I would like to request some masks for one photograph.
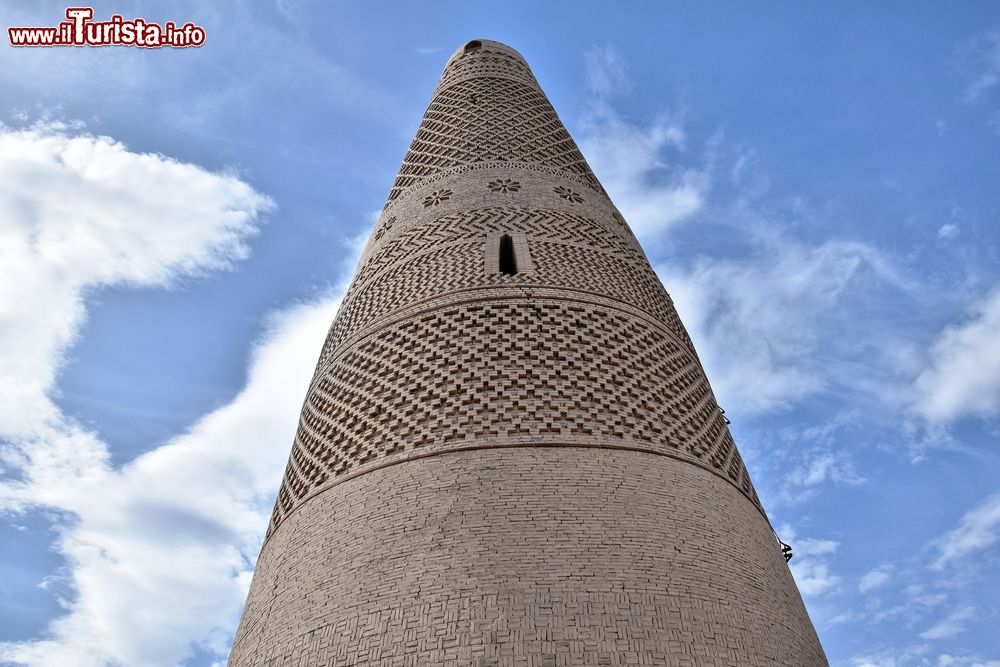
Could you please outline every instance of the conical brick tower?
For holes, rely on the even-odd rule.
[[[321,353],[229,662],[233,666],[472,666],[625,665],[811,667],[828,663],[692,345],[664,289],[630,230],[586,163],[519,53],[497,42],[472,41],[450,57]]]

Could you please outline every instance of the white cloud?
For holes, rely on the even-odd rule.
[[[690,270],[673,264],[657,267],[699,352],[716,393],[727,409],[747,414],[780,411],[827,387],[833,381],[855,382],[855,392],[860,386],[859,375],[850,371],[850,358],[834,358],[841,350],[846,356],[857,351],[849,349],[839,350],[832,332],[838,324],[829,320],[834,312],[842,317],[854,286],[863,287],[868,276],[887,283],[901,282],[888,262],[877,250],[858,242],[831,240],[818,245],[806,245],[772,235],[761,242],[759,251],[731,261],[703,257]]]
[[[703,168],[671,166],[665,155],[668,149],[680,149],[685,136],[681,127],[666,117],[660,117],[645,125],[629,122],[606,103],[597,103],[582,123],[580,146],[593,170],[638,237],[648,239],[696,213],[702,208],[710,183],[707,171]]]
[[[11,512],[39,509],[57,518],[57,549],[67,562],[65,578],[74,596],[64,601],[65,613],[51,622],[45,640],[0,644],[0,661],[32,665],[175,665],[192,651],[192,642],[208,650],[224,651],[242,602],[254,556],[288,448],[302,394],[336,302],[331,300],[290,310],[272,321],[267,340],[255,352],[246,389],[229,405],[207,416],[182,436],[144,454],[118,470],[111,466],[107,444],[59,413],[50,398],[62,359],[84,320],[87,289],[107,285],[167,285],[178,278],[228,266],[247,255],[246,240],[271,202],[234,176],[214,173],[158,155],[133,153],[114,140],[51,124],[20,130],[0,127],[0,349],[0,424],[6,478],[0,486],[0,506]]]
[[[1000,540],[1000,492],[988,497],[980,504],[963,515],[957,527],[939,537],[932,544],[938,554],[931,567],[936,570],[941,570],[955,561],[992,546]]]
[[[884,609],[878,608],[871,615],[871,622],[878,623],[900,621],[909,626],[919,622],[929,614],[947,603],[948,597],[945,593],[928,591],[922,584],[911,584],[904,589],[904,598],[900,603]]]
[[[978,657],[962,656],[954,656],[947,654],[943,654],[938,657],[937,663],[938,667],[1000,667],[1000,660],[984,660]]]
[[[594,96],[589,110],[581,122],[579,144],[593,170],[638,237],[650,239],[667,228],[689,217],[702,208],[710,183],[707,167],[676,166],[684,148],[685,136],[682,126],[667,115],[661,115],[646,124],[630,121],[623,116],[607,101],[611,95],[627,91],[629,84],[624,63],[612,47],[588,51],[586,63],[588,86]]]
[[[796,532],[791,526],[783,525],[780,530],[783,539],[793,547],[793,557],[789,565],[796,583],[803,596],[819,596],[835,590],[841,579],[831,572],[830,560],[839,548],[839,543],[833,540],[806,538],[797,538]]]
[[[897,661],[895,656],[887,654],[881,655],[857,657],[852,659],[852,665],[859,667],[903,667],[904,663]]]
[[[928,667],[931,663],[925,658],[930,649],[925,645],[917,645],[908,647],[889,649],[850,658],[850,664],[855,667]]]
[[[611,45],[589,49],[585,57],[585,68],[588,90],[595,95],[602,98],[615,94],[626,93],[631,89],[631,84],[628,76],[626,63]]]
[[[975,616],[975,609],[970,606],[963,606],[954,610],[936,624],[919,635],[920,639],[931,640],[946,639],[961,633],[965,630],[965,622],[969,620]]]
[[[946,223],[939,228],[938,233],[938,237],[942,239],[952,239],[958,236],[959,228],[957,224],[953,223]]]
[[[928,366],[918,376],[914,384],[914,410],[931,423],[943,423],[965,416],[994,417],[1000,412],[1000,287],[974,305],[971,316],[963,323],[947,327],[933,344],[930,350]]]
[[[68,453],[76,439],[88,438],[93,451],[107,450],[89,434],[73,428],[47,433],[46,445],[58,447],[56,458],[26,489],[40,506],[71,513],[74,520],[62,527],[58,550],[68,559],[69,579],[77,598],[67,603],[66,614],[51,623],[48,639],[0,646],[0,659],[28,665],[92,666],[102,664],[177,665],[197,646],[219,653],[226,651],[245,597],[257,551],[294,432],[297,415],[324,336],[338,302],[330,297],[317,303],[295,307],[273,318],[266,339],[255,349],[246,387],[231,403],[199,420],[189,431],[115,471],[104,461],[82,461]]]
[[[888,566],[881,566],[865,573],[861,578],[859,582],[858,589],[861,593],[866,593],[886,585],[890,581],[892,574],[892,568]]]
[[[716,393],[736,415],[782,411],[839,381],[849,383],[850,391],[874,393],[884,368],[873,369],[872,359],[859,360],[857,340],[848,332],[834,333],[850,301],[859,290],[887,285],[910,288],[882,253],[867,244],[835,239],[811,246],[783,236],[781,222],[773,220],[773,205],[762,216],[744,196],[760,196],[767,187],[758,170],[748,168],[753,153],[742,149],[730,171],[738,193],[729,206],[716,206],[711,217],[721,238],[720,253],[738,246],[744,251],[738,259],[718,259],[719,255],[706,256],[695,263],[668,261],[656,267],[696,345]],[[581,123],[580,145],[592,167],[633,230],[647,248],[657,248],[667,231],[705,210],[712,184],[711,178],[719,149],[719,137],[707,142],[704,154],[694,161],[686,151],[685,128],[668,114],[643,124],[626,118],[613,107],[610,98],[627,86],[627,70],[615,50],[607,46],[587,53],[588,84],[594,97]],[[843,460],[816,461],[817,468],[801,474],[803,484],[819,478],[862,481]],[[881,345],[879,354],[896,354],[899,346]],[[792,204],[795,216],[803,214],[801,201]]]
[[[828,481],[852,485],[862,484],[866,480],[857,473],[853,464],[844,452],[821,451],[812,455],[800,466],[794,469],[786,477],[787,482],[800,486],[814,486]]]
[[[0,125],[0,349],[14,352],[0,355],[0,435],[10,438],[31,434],[39,425],[59,418],[46,396],[56,376],[62,351],[69,345],[85,316],[83,293],[88,288],[111,285],[164,285],[177,277],[225,267],[247,255],[246,238],[256,231],[255,221],[271,203],[234,176],[217,174],[158,155],[133,153],[108,137],[92,137],[55,123],[18,130]]]
[[[802,594],[806,596],[818,596],[833,590],[839,582],[839,577],[833,574],[830,566],[829,559],[839,547],[839,543],[829,540],[801,539],[794,543],[794,558],[789,564],[798,587]]]

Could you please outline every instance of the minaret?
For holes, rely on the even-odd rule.
[[[503,44],[482,40],[466,43],[449,60],[328,335],[301,413],[299,426],[229,661],[230,666],[473,666],[622,665],[814,667],[828,663],[691,341],[636,239],[581,155],[520,54]]]

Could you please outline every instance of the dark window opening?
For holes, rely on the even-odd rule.
[[[518,273],[512,236],[504,235],[500,238],[499,253],[499,265],[501,273],[505,275],[515,275]]]
[[[467,43],[464,48],[463,55],[477,50],[481,48],[482,46],[481,42],[477,40],[474,40]]]

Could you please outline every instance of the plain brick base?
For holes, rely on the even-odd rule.
[[[560,446],[459,451],[402,462],[343,481],[306,501],[272,533],[260,556],[247,605],[229,663],[234,666],[374,665],[537,666],[547,665],[818,666],[827,664],[790,574],[764,516],[734,486],[696,465],[649,453]]]

